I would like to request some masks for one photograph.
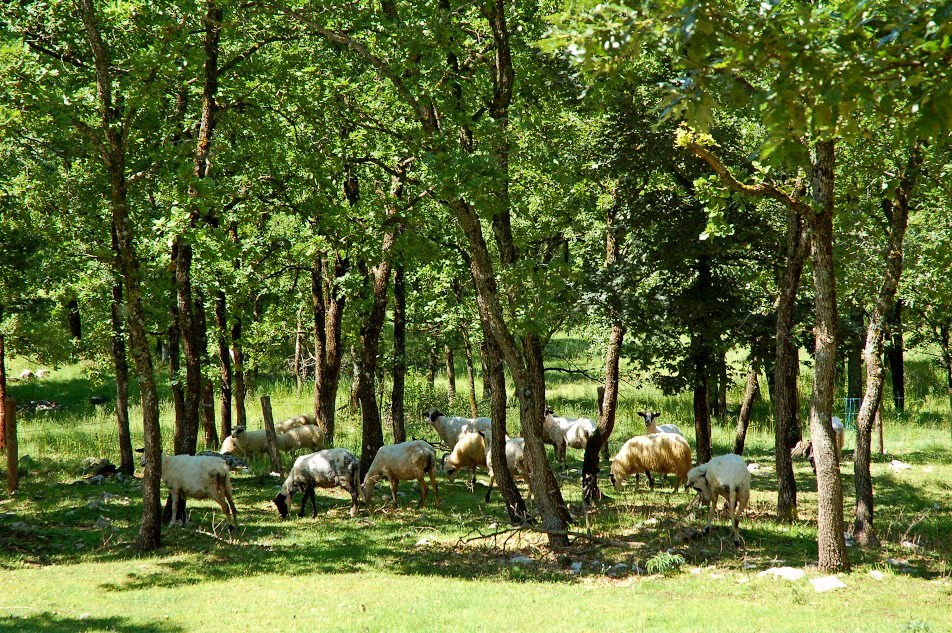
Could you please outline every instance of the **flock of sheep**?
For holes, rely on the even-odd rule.
[[[399,481],[416,480],[421,490],[420,506],[424,507],[431,483],[436,505],[440,506],[437,473],[439,463],[435,446],[422,439],[381,447],[360,483],[359,460],[352,452],[341,448],[324,449],[324,432],[311,415],[304,414],[275,424],[277,446],[283,452],[305,449],[315,451],[297,458],[273,502],[282,518],[287,518],[294,494],[303,493],[298,517],[303,516],[309,499],[314,517],[317,513],[315,489],[341,487],[352,496],[350,516],[357,516],[359,496],[371,511],[375,486],[382,479],[389,481],[393,503],[396,507]],[[742,543],[737,524],[750,499],[750,474],[742,457],[728,453],[692,469],[692,449],[675,424],[656,424],[657,412],[637,412],[645,419],[647,434],[630,438],[612,460],[610,480],[617,489],[629,475],[645,473],[653,489],[652,473],[676,475],[675,488],[694,489],[710,511],[704,534],[709,532],[718,498],[724,496],[733,519],[732,531],[735,545]],[[237,513],[232,496],[229,468],[222,456],[237,454],[249,456],[268,452],[265,430],[251,431],[239,427],[223,442],[219,454],[162,456],[162,478],[168,487],[172,501],[171,523],[183,517],[177,510],[186,497],[215,500],[230,520],[229,529],[237,529]],[[447,416],[432,408],[423,415],[451,451],[444,457],[442,468],[451,483],[461,471],[470,470],[470,485],[474,487],[477,469],[486,470],[491,478],[485,500],[489,500],[494,480],[491,453],[491,419]],[[596,427],[592,419],[558,417],[547,407],[543,427],[543,442],[554,446],[556,457],[564,462],[567,447],[584,448]],[[524,454],[524,438],[507,436],[505,455],[512,476],[528,481],[528,464]]]

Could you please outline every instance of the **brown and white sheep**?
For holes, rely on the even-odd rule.
[[[676,474],[677,478],[673,492],[687,482],[687,474],[692,465],[692,452],[689,444],[682,436],[671,433],[661,433],[633,437],[624,444],[618,454],[612,459],[610,480],[617,490],[625,479],[634,473]],[[649,474],[649,484],[653,489],[653,480]]]

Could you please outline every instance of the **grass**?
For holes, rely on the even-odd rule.
[[[952,512],[952,464],[947,427],[920,423],[929,416],[886,417],[886,456],[873,460],[877,526],[884,543],[880,552],[849,549],[853,570],[840,576],[848,589],[817,594],[807,580],[789,581],[757,576],[763,569],[786,565],[806,569],[808,578],[816,578],[815,480],[807,464],[796,463],[801,519],[790,525],[772,520],[776,495],[768,405],[759,403],[745,457],[763,467],[755,473],[751,507],[740,526],[747,545],[736,551],[722,517],[710,536],[680,544],[676,536],[681,527],[701,527],[706,513],[689,507],[690,496],[628,485],[590,517],[591,534],[611,540],[614,546],[597,546],[580,538],[568,552],[550,552],[538,534],[508,531],[498,491],[490,503],[483,503],[484,475],[473,494],[461,480],[451,484],[440,476],[442,507],[416,509],[416,484],[401,484],[401,506],[348,518],[349,499],[341,490],[318,493],[319,517],[281,521],[270,502],[280,482],[268,475],[265,459],[254,461],[251,474],[233,476],[241,532],[229,540],[216,505],[192,501],[190,525],[164,530],[162,550],[144,557],[131,549],[141,515],[139,480],[108,480],[102,485],[77,484],[84,456],[117,457],[113,410],[87,404],[90,393],[110,393],[111,385],[92,383],[81,366],[58,369],[48,381],[12,386],[20,401],[43,398],[62,402],[64,410],[20,419],[21,455],[29,454],[17,495],[0,494],[0,631],[229,631],[239,627],[285,631],[557,630],[562,631],[863,631],[952,630]],[[651,406],[679,425],[693,445],[690,398],[669,397],[631,380],[623,392],[616,443],[643,430],[637,409]],[[593,415],[595,384],[573,375],[550,380],[549,398],[561,415]],[[309,409],[309,397],[280,382],[268,385],[276,420]],[[413,378],[408,393],[407,411],[419,412],[431,404],[454,412],[465,410],[465,393],[449,408],[444,389],[428,395],[420,378]],[[571,450],[569,463],[559,471],[566,500],[580,518],[579,453]],[[359,421],[345,409],[339,421],[339,445],[356,449]],[[842,470],[848,520],[852,506],[852,440],[849,436]],[[715,453],[727,452],[734,438],[729,424],[714,427]],[[414,415],[409,435],[433,436]],[[171,409],[162,409],[163,437],[171,438]],[[892,458],[911,464],[910,470],[892,470]],[[528,556],[532,563],[512,562],[515,556]]]

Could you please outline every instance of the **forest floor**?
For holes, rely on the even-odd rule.
[[[631,480],[619,491],[604,488],[611,497],[585,519],[580,502],[580,452],[570,450],[568,464],[555,466],[580,534],[566,551],[550,552],[541,534],[508,529],[499,491],[485,504],[485,473],[471,493],[463,478],[451,483],[439,475],[441,506],[417,508],[417,484],[402,483],[399,509],[385,504],[390,491],[379,485],[376,511],[349,518],[349,498],[341,491],[318,491],[318,516],[280,520],[271,501],[281,484],[262,459],[252,461],[251,473],[233,475],[240,530],[229,536],[215,503],[189,501],[191,520],[186,527],[164,528],[161,550],[141,556],[132,547],[141,517],[140,480],[108,478],[100,484],[84,483],[81,459],[91,456],[118,459],[112,409],[88,405],[89,394],[109,391],[88,378],[81,368],[67,368],[43,382],[13,386],[21,402],[43,397],[63,403],[63,410],[20,417],[21,489],[14,495],[0,493],[0,631],[122,631],[468,631],[952,631],[952,461],[948,429],[921,423],[913,412],[900,421],[886,416],[886,455],[873,458],[876,522],[884,546],[875,552],[849,547],[852,571],[835,576],[845,587],[821,593],[812,584],[828,575],[817,571],[815,478],[806,462],[796,462],[800,520],[782,525],[773,520],[776,493],[767,405],[762,403],[749,436],[746,458],[756,464],[751,505],[740,525],[745,545],[735,550],[724,516],[709,536],[680,542],[682,528],[702,528],[707,512],[692,505],[692,495],[670,492],[670,482],[651,491]],[[630,385],[624,394],[614,448],[641,429],[635,411],[649,405],[679,425],[693,445],[690,403]],[[594,415],[594,387],[562,375],[551,383],[550,398],[563,415]],[[309,396],[284,385],[268,385],[277,420],[308,409]],[[847,523],[853,510],[852,433],[848,434],[842,470]],[[358,419],[344,410],[340,420],[340,444],[355,449]],[[730,422],[714,427],[715,454],[728,452],[734,435]],[[431,396],[411,391],[407,410],[422,411]],[[789,566],[803,575],[788,581],[763,571]],[[420,420],[413,419],[408,435],[432,436]],[[170,437],[171,411],[163,409],[164,437]],[[452,413],[465,412],[463,399]]]

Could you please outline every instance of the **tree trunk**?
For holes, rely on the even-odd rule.
[[[754,402],[756,401],[759,388],[758,376],[760,368],[758,359],[755,357],[751,357],[750,362],[743,399],[738,417],[733,453],[739,455],[743,455],[745,446],[746,436],[750,421]]]
[[[174,295],[169,307],[170,320],[168,331],[169,375],[170,390],[172,395],[174,416],[174,429],[178,429],[185,424],[186,411],[185,392],[181,374],[181,325],[176,297]],[[172,268],[172,283],[173,293],[175,293],[176,276],[174,270],[177,265],[177,254],[178,242],[174,241],[172,245],[170,264]]]
[[[444,347],[444,356],[448,385],[447,390],[448,402],[451,408],[454,404],[456,392],[455,363],[454,351],[447,343]]]
[[[216,297],[215,308],[216,334],[221,381],[221,435],[222,441],[232,434],[232,370],[231,357],[228,344],[227,307],[225,292],[219,289]]]
[[[406,442],[404,401],[405,397],[405,380],[407,367],[406,358],[406,298],[405,271],[402,262],[394,265],[394,279],[393,284],[394,300],[393,323],[393,366],[392,371],[393,381],[391,395],[391,414],[394,443]]]
[[[112,338],[111,343],[117,390],[116,407],[119,449],[120,453],[120,472],[128,476],[133,475],[135,468],[134,453],[131,441],[128,406],[129,372],[124,329],[122,321],[123,303],[122,280],[115,274],[112,289],[111,314]],[[112,234],[112,241],[114,253],[118,256],[118,238],[113,227]]]
[[[722,352],[718,360],[717,373],[718,378],[717,385],[717,416],[721,424],[726,423],[728,413],[727,408],[727,397],[729,385],[729,379],[728,375],[726,353]]]
[[[179,246],[172,251],[176,254],[175,275],[178,304],[178,313],[185,356],[186,373],[184,417],[176,422],[173,444],[175,454],[186,454],[193,455],[196,451],[201,399],[201,366],[202,354],[198,342],[198,336],[191,284],[192,245],[183,242],[180,236],[175,239]]]
[[[436,370],[438,365],[438,361],[437,342],[434,340],[433,344],[429,347],[428,366],[426,377],[426,382],[428,390],[428,394],[434,391]]]
[[[6,446],[6,418],[7,414],[6,403],[8,399],[5,358],[5,341],[2,327],[0,327],[0,451],[4,450]],[[0,303],[0,324],[2,324],[4,308]]]
[[[82,324],[78,301],[76,298],[71,298],[67,304],[67,319],[69,326],[71,337],[77,341],[82,339]]]
[[[245,403],[246,395],[244,360],[241,337],[242,333],[242,320],[240,316],[236,315],[232,326],[231,335],[232,342],[231,353],[233,364],[233,380],[234,384],[233,391],[235,410],[235,425],[239,427],[247,427],[247,420]]]
[[[799,398],[798,387],[799,363],[798,349],[793,339],[794,310],[809,239],[803,217],[790,212],[787,223],[786,267],[776,306],[776,339],[774,373],[774,407],[776,424],[775,433],[775,455],[778,484],[777,518],[782,522],[794,521],[797,517],[796,485],[790,453],[792,437],[799,434]]]
[[[135,546],[141,551],[156,549],[160,544],[160,503],[159,492],[161,469],[161,444],[158,402],[148,338],[138,257],[135,251],[134,232],[130,217],[125,174],[125,114],[122,100],[114,105],[113,100],[114,89],[110,59],[99,32],[92,0],[80,0],[78,7],[90,46],[96,71],[97,93],[103,139],[101,145],[102,159],[110,180],[110,206],[119,246],[116,272],[123,278],[125,287],[127,322],[131,354],[133,358],[140,389],[144,435],[143,519]]]
[[[816,145],[816,158],[813,177],[813,195],[817,211],[812,222],[813,240],[813,274],[816,299],[815,350],[814,377],[810,416],[812,442],[817,474],[819,569],[826,572],[845,571],[849,566],[844,537],[843,492],[833,428],[831,424],[835,385],[837,332],[836,280],[833,257],[833,233],[835,141],[818,141]]]
[[[618,402],[619,370],[621,351],[626,329],[619,321],[612,325],[606,353],[604,389],[599,408],[599,420],[596,428],[585,447],[582,470],[582,484],[584,500],[588,503],[595,503],[601,500],[603,495],[598,485],[599,463],[599,454],[607,444],[614,428]]]
[[[877,303],[870,317],[864,353],[867,371],[864,399],[857,418],[856,447],[854,453],[854,476],[856,499],[856,508],[853,531],[857,544],[866,547],[878,547],[879,541],[874,524],[874,504],[871,471],[871,437],[877,413],[881,407],[885,371],[882,363],[884,336],[889,326],[888,322],[891,314],[895,315],[898,322],[899,303],[896,299],[903,266],[903,244],[909,216],[909,198],[916,183],[921,157],[918,147],[914,147],[899,185],[895,205],[890,200],[884,205],[889,222],[888,242],[885,256],[884,275]],[[899,329],[899,363],[901,367],[901,329]]]
[[[485,379],[491,390],[491,404],[492,436],[489,449],[494,467],[494,479],[504,499],[510,520],[513,525],[521,525],[531,522],[531,515],[509,469],[505,455],[507,431],[507,398],[503,365],[501,354],[491,336],[485,335],[482,354],[486,367]]]
[[[940,336],[941,342],[943,363],[945,367],[946,373],[947,388],[950,410],[950,421],[952,421],[952,346],[950,346],[950,329],[948,325],[944,324],[940,326]],[[952,423],[950,423],[950,432],[952,432]],[[882,434],[882,430],[880,425],[880,438]]]
[[[314,316],[315,387],[314,396],[315,415],[323,426],[328,445],[333,446],[335,432],[336,402],[339,385],[343,355],[341,343],[342,323],[346,297],[339,288],[338,282],[349,270],[349,262],[336,256],[333,269],[325,265],[321,256],[316,255],[312,272],[312,293]]]
[[[295,351],[293,363],[293,369],[296,385],[296,393],[299,397],[303,386],[302,350],[302,327],[301,314],[304,307],[299,307],[297,314],[295,336]]]
[[[201,380],[202,415],[204,427],[205,450],[217,451],[219,444],[219,438],[216,427],[214,397],[214,386],[211,380]],[[195,301],[196,314],[197,341],[201,356],[201,363],[211,365],[208,349],[208,340],[207,317],[204,298],[200,293]]]
[[[468,330],[464,323],[460,323],[460,329],[462,334],[466,365],[470,411],[470,416],[474,418],[479,416],[478,404],[475,389],[475,373],[473,353]]]
[[[863,396],[863,387],[862,366],[863,342],[860,332],[863,327],[864,317],[862,308],[854,304],[850,311],[850,325],[846,347],[847,361],[847,398],[853,401],[859,401]]]
[[[708,375],[709,366],[706,343],[700,334],[695,333],[692,337],[692,347],[695,351],[693,382],[693,405],[695,425],[697,458],[699,465],[708,462],[711,458],[711,432]]]
[[[894,406],[898,414],[904,413],[905,398],[904,377],[904,347],[902,321],[901,315],[902,311],[902,303],[901,299],[895,302],[889,321],[889,327],[891,342],[887,349],[887,355],[890,369]]]

